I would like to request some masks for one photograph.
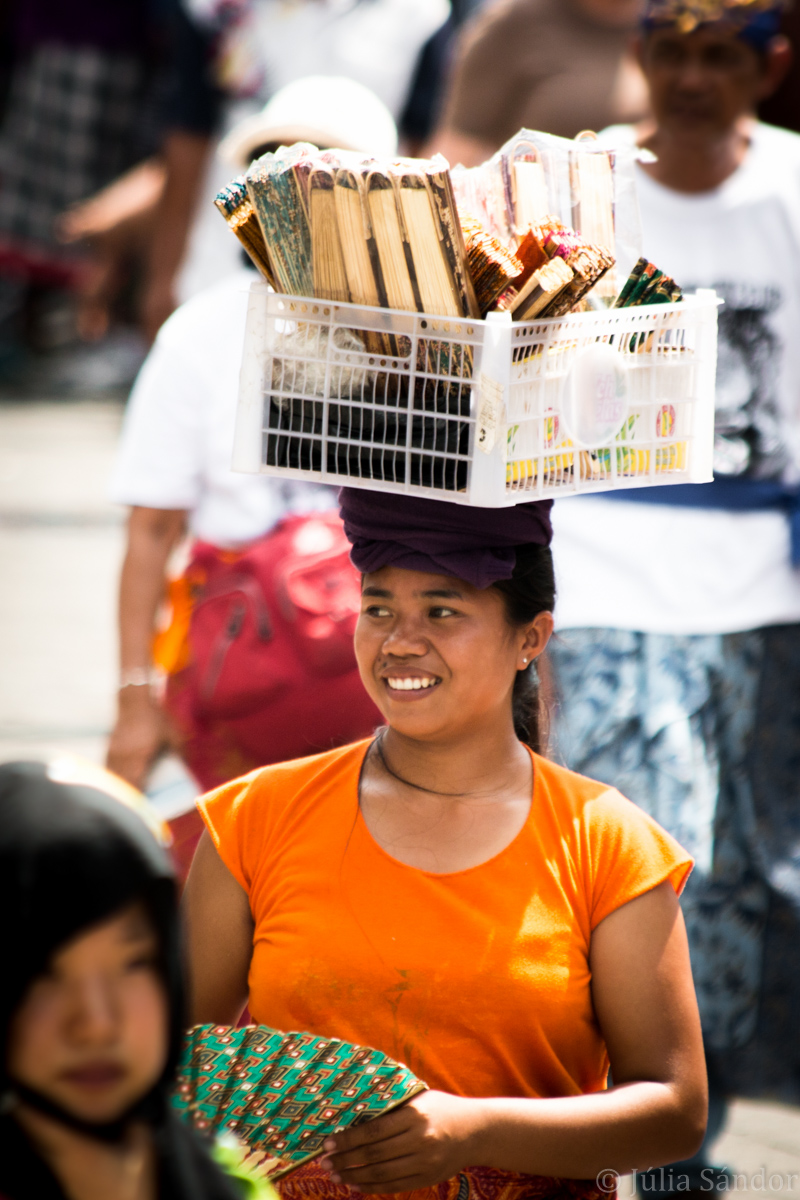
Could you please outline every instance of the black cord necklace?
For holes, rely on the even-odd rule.
[[[395,772],[387,762],[382,745],[385,733],[380,733],[375,738],[373,744],[376,749],[382,765],[388,775],[410,788],[431,794],[448,798],[461,798],[479,794],[474,792],[439,792],[434,789],[422,786],[406,779]]]

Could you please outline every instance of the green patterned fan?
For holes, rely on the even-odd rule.
[[[253,1154],[253,1160],[269,1179],[277,1179],[322,1153],[324,1140],[337,1130],[377,1117],[403,1104],[427,1086],[402,1065],[375,1050],[342,1041],[295,1032],[283,1033],[263,1026],[235,1027],[204,1025],[189,1030],[172,1103],[204,1135],[232,1134]]]

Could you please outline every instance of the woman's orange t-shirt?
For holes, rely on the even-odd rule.
[[[286,1030],[296,1029],[370,1045],[401,1061],[434,1088],[468,1096],[553,1097],[603,1090],[609,1063],[592,1005],[588,956],[592,930],[615,909],[668,879],[679,893],[693,863],[683,849],[646,814],[614,790],[533,755],[533,800],[526,824],[509,846],[481,866],[441,875],[408,866],[390,857],[373,839],[359,811],[359,775],[369,743],[365,741],[314,757],[267,767],[224,786],[200,800],[200,810],[223,861],[248,894],[255,924],[253,956],[249,976],[249,1008],[255,1022]]]

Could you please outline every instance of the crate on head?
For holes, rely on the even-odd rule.
[[[508,314],[491,314],[484,320],[443,318],[276,294],[257,281],[250,292],[233,460],[234,470],[424,496],[485,507],[500,507],[540,498],[712,479],[717,302],[714,292],[701,291],[675,304],[572,314],[559,319],[513,324]]]

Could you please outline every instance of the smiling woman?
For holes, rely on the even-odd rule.
[[[492,857],[515,838],[527,819],[531,801],[531,759],[509,720],[514,686],[546,644],[553,626],[551,611],[540,611],[517,625],[511,623],[507,598],[495,587],[481,589],[440,576],[389,566],[364,577],[362,613],[354,643],[362,681],[388,723],[365,762],[360,784],[360,811],[377,844],[408,865],[445,872],[467,869]],[[425,752],[432,743],[461,747],[457,763]],[[421,814],[419,794],[426,796]]]
[[[362,682],[387,722],[374,739],[301,761],[265,768],[200,800],[207,828],[186,887],[196,1021],[235,1022],[246,1001],[256,1022],[372,1045],[409,1065],[431,1088],[394,1112],[330,1138],[323,1159],[280,1181],[283,1200],[345,1200],[352,1192],[412,1192],[419,1197],[598,1196],[608,1188],[594,1180],[606,1167],[622,1172],[691,1153],[701,1139],[705,1118],[705,1082],[699,1029],[678,898],[692,861],[661,828],[612,789],[559,768],[537,753],[535,663],[551,636],[554,595],[548,504],[494,511],[344,489],[340,498],[354,563],[363,573],[362,608],[354,642]],[[616,1084],[605,1088],[610,1064]]]
[[[471,633],[476,634],[476,615],[502,612],[504,621],[490,620],[490,626],[504,635],[495,653],[487,652],[489,645],[484,635],[471,651],[471,668],[477,666],[480,656],[488,657],[487,668],[504,673],[504,683],[513,678],[512,709],[515,731],[519,740],[538,750],[540,746],[538,692],[535,667],[536,659],[551,635],[554,584],[551,555],[544,546],[520,546],[517,551],[517,561],[513,579],[500,581],[489,589],[479,589],[467,583],[455,588],[452,579],[439,579],[440,586],[421,592],[418,598],[426,603],[430,622],[447,639],[448,631],[464,633],[463,619],[472,616]],[[359,623],[357,645],[366,653],[370,635],[387,630],[386,621],[392,617],[392,604],[402,603],[401,597],[412,585],[412,572],[394,568],[394,576],[400,586],[398,595],[365,580],[362,590],[365,617],[371,620]],[[389,664],[382,673],[383,684],[397,700],[399,692],[433,688],[443,683],[444,676],[420,674],[425,662],[413,660],[413,669],[400,669],[396,662]],[[535,630],[535,644],[529,647],[519,666],[513,666],[509,653],[514,631],[526,630],[531,625]],[[377,697],[366,681],[362,667],[362,679],[378,705]],[[369,605],[368,600],[386,600],[385,605]]]

